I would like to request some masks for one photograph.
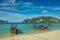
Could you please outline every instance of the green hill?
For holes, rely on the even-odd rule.
[[[23,23],[33,23],[44,22],[53,22],[60,23],[60,19],[54,17],[48,16],[44,17],[46,16],[40,16],[42,17],[33,18],[29,19],[29,18],[24,20]]]

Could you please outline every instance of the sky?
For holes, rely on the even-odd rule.
[[[60,0],[0,0],[0,20],[8,20],[10,22],[22,22],[24,19],[37,17],[42,16],[51,16],[55,17],[60,18]]]

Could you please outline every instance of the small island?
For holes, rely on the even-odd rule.
[[[0,20],[0,23],[8,23],[8,20]]]
[[[23,23],[34,23],[45,22],[53,22],[60,23],[60,19],[54,17],[48,16],[42,16],[40,17],[28,19],[30,18],[28,18],[23,21]]]

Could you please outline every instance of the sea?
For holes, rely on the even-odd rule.
[[[13,25],[17,24],[17,29],[21,31],[22,32],[24,32],[21,34],[25,34],[34,33],[35,32],[36,34],[38,30],[40,33],[40,29],[38,29],[41,25],[47,26],[46,25],[50,24],[49,29],[48,27],[49,32],[51,30],[60,30],[60,24],[56,23],[49,23],[43,22],[45,23],[4,23],[0,24],[0,37],[9,36],[11,34],[10,30],[12,26]],[[34,24],[35,26],[36,24],[37,30],[34,29]]]

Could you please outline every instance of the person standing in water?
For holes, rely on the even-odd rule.
[[[11,31],[13,34],[17,34],[17,29],[18,31],[17,26],[16,24],[15,26],[13,26],[11,27]]]

